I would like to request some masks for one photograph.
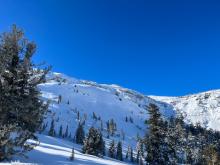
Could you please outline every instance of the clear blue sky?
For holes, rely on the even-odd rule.
[[[35,41],[38,46],[38,50],[35,62],[45,61],[53,66],[54,71],[61,72],[78,78],[96,81],[99,83],[113,83],[142,92],[146,94],[163,95],[183,95],[208,90],[220,88],[220,1],[204,0],[193,1],[193,0],[160,1],[156,0],[135,0],[131,1],[127,0],[61,0],[0,0],[0,31],[9,30],[10,25],[15,23],[24,29],[28,38]]]

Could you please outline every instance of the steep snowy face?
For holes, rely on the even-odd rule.
[[[116,85],[112,85],[98,84],[93,82],[74,79],[59,73],[50,73],[48,76],[48,82],[39,86],[42,92],[42,97],[47,100],[50,100],[50,105],[48,114],[45,123],[47,123],[47,131],[50,127],[51,120],[54,119],[56,132],[58,133],[61,124],[65,132],[67,125],[72,138],[78,125],[79,121],[85,121],[85,129],[88,130],[92,126],[102,129],[104,137],[107,135],[107,128],[106,121],[113,119],[117,129],[112,139],[123,140],[125,144],[134,145],[136,144],[136,139],[138,135],[143,136],[146,128],[145,121],[148,117],[147,110],[147,106],[151,103],[157,104],[160,108],[165,117],[173,114],[172,108],[169,104],[158,101],[134,91],[123,88]]]
[[[191,95],[180,97],[164,97],[152,96],[150,97],[154,99],[168,104],[172,106],[174,110],[183,113],[186,122],[188,123],[192,123],[194,124],[199,123],[204,127],[220,131],[220,90],[212,90],[214,91],[210,91],[202,93]]]
[[[148,113],[147,108],[150,103],[153,103],[160,107],[160,110],[164,118],[175,114],[175,112],[179,112],[183,113],[186,122],[195,124],[200,122],[203,127],[215,129],[220,131],[220,90],[213,91],[192,95],[180,97],[169,97],[149,96],[145,96],[135,91],[120,87],[116,85],[112,85],[98,84],[94,82],[75,79],[59,73],[50,73],[48,76],[48,82],[39,86],[42,92],[42,97],[46,100],[50,100],[50,104],[49,111],[45,120],[47,124],[47,130],[49,130],[51,121],[53,119],[55,123],[55,129],[58,134],[61,124],[64,132],[67,126],[72,139],[74,135],[79,122],[85,122],[85,132],[92,126],[101,129],[105,138],[107,135],[107,126],[106,122],[113,119],[117,129],[114,135],[111,139],[122,140],[125,146],[128,145],[136,145],[136,140],[138,135],[143,136],[147,127],[144,123],[148,118]]]

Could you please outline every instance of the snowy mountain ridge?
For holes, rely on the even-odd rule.
[[[40,85],[44,98],[52,101],[50,108],[54,116],[63,118],[60,109],[65,109],[66,113],[70,113],[75,110],[79,111],[81,115],[85,114],[91,116],[93,112],[102,118],[104,123],[112,118],[118,123],[119,128],[127,130],[124,122],[126,117],[132,117],[133,121],[132,127],[134,132],[128,133],[130,138],[134,138],[133,133],[143,135],[145,127],[144,122],[148,117],[147,110],[147,106],[151,103],[155,104],[159,106],[163,116],[167,116],[174,115],[176,111],[183,113],[186,122],[195,124],[199,122],[202,126],[213,129],[219,130],[218,125],[220,122],[220,90],[215,90],[191,95],[176,97],[146,96],[138,92],[115,85],[100,84],[90,81],[80,80],[64,75],[65,74],[51,72],[48,76],[48,82],[44,84]],[[99,125],[88,119],[88,126],[95,125]],[[56,103],[59,95],[63,96],[60,104]],[[70,123],[74,121],[68,119]],[[49,120],[49,114],[47,121]],[[76,125],[73,122],[72,125]]]
[[[159,101],[164,102],[172,106],[175,111],[177,111],[181,112],[184,116],[187,123],[194,123],[192,124],[200,123],[203,127],[215,130],[220,131],[219,125],[220,123],[220,90],[213,90],[209,91],[185,96],[177,97],[167,97],[149,96],[152,98]]]

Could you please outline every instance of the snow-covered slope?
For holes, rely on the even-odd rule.
[[[9,163],[0,163],[0,164],[5,165],[24,165],[22,164],[29,165],[127,165],[131,164],[127,162],[122,162],[106,157],[101,158],[90,155],[84,154],[81,153],[81,146],[72,143],[72,142],[65,140],[57,138],[44,135],[37,135],[39,139],[40,143],[35,149],[29,152],[26,156],[28,156],[28,159],[19,157],[13,159],[15,160]],[[75,158],[74,162],[69,160],[71,153],[73,147],[75,151]]]
[[[211,91],[198,94],[179,97],[170,97],[146,96],[135,91],[131,90],[115,85],[98,84],[94,82],[75,79],[59,73],[50,73],[48,76],[48,82],[39,86],[41,90],[43,98],[51,101],[50,106],[50,110],[44,123],[48,123],[47,130],[49,129],[51,120],[55,119],[55,126],[57,133],[61,124],[65,130],[67,124],[73,137],[79,121],[77,118],[77,112],[80,112],[80,119],[82,120],[86,119],[85,130],[87,130],[92,126],[100,128],[102,123],[104,129],[102,133],[105,137],[107,135],[106,128],[106,122],[113,118],[117,125],[117,130],[116,135],[111,139],[122,140],[122,134],[125,134],[125,140],[123,140],[124,146],[130,145],[135,147],[136,143],[136,139],[137,135],[143,136],[146,128],[144,121],[148,118],[147,107],[151,102],[159,106],[162,114],[165,117],[173,115],[177,112],[183,113],[186,122],[195,124],[199,122],[204,127],[220,130],[218,126],[220,123],[220,90]],[[96,120],[92,119],[93,112],[102,120]],[[60,95],[62,98],[60,103],[57,103]],[[133,121],[133,123],[129,121],[130,117]],[[125,121],[126,117],[128,118],[128,122]]]
[[[136,146],[136,139],[137,135],[143,136],[145,129],[144,121],[148,118],[148,116],[146,108],[150,103],[154,103],[161,107],[161,111],[165,116],[169,116],[173,114],[171,107],[169,108],[169,104],[159,102],[149,97],[147,97],[137,92],[114,85],[97,84],[93,82],[74,79],[59,73],[51,73],[48,76],[48,82],[39,86],[42,92],[42,97],[47,100],[50,100],[50,110],[44,123],[48,123],[48,127],[45,129],[49,130],[51,120],[54,119],[55,123],[56,132],[58,133],[60,125],[65,129],[68,124],[69,130],[72,134],[72,138],[78,125],[77,112],[79,112],[81,120],[85,120],[83,119],[86,118],[85,130],[87,130],[92,126],[99,128],[101,127],[101,121],[104,129],[103,131],[103,135],[107,135],[106,128],[106,122],[113,118],[117,126],[117,130],[116,135],[111,139],[122,140],[122,134],[125,134],[125,140],[123,141],[125,146],[129,145]],[[102,120],[94,120],[92,117],[94,112],[97,117]],[[60,103],[58,103],[59,97],[60,95],[62,99]],[[126,122],[126,117],[128,118],[128,122]],[[131,119],[134,122],[130,122],[130,117]]]
[[[101,125],[103,125],[103,129],[102,131],[103,137],[106,143],[106,148],[108,148],[110,142],[113,140],[122,142],[124,156],[126,152],[129,145],[130,146],[135,150],[138,136],[143,136],[146,130],[145,120],[148,118],[147,107],[151,102],[159,106],[164,117],[170,116],[175,113],[169,105],[145,96],[135,91],[127,89],[114,85],[98,84],[94,82],[75,79],[59,73],[51,73],[47,75],[48,82],[40,85],[39,85],[42,95],[42,99],[50,101],[49,112],[48,112],[44,121],[46,128],[42,135],[39,135],[40,145],[32,151],[28,153],[29,159],[23,159],[19,158],[15,159],[21,162],[41,164],[72,164],[68,159],[71,153],[71,149],[73,145],[76,150],[76,160],[73,164],[79,165],[101,164],[117,165],[129,164],[129,162],[118,162],[120,161],[110,159],[106,157],[103,159],[87,155],[80,153],[82,147],[72,143],[79,122],[85,121],[85,125],[84,127],[86,134],[91,126],[101,129]],[[117,130],[115,134],[109,138],[107,138],[107,128],[106,121],[113,119],[117,126]],[[68,130],[72,137],[63,139],[58,137],[59,129],[62,124],[64,134],[67,126],[68,126]],[[51,120],[54,120],[55,128],[57,137],[50,137],[46,136],[50,128]],[[97,120],[93,118],[93,113],[97,118]],[[78,113],[80,117],[78,118]]]
[[[49,82],[39,85],[43,99],[50,101],[49,111],[44,121],[47,126],[44,134],[49,130],[51,121],[54,120],[56,133],[58,134],[61,124],[63,128],[63,134],[67,126],[70,134],[71,132],[71,138],[65,139],[54,138],[39,134],[41,143],[37,148],[29,153],[30,160],[18,159],[22,162],[28,162],[42,164],[71,164],[68,159],[72,146],[76,147],[76,156],[77,160],[73,164],[118,164],[123,164],[123,163],[108,159],[102,159],[80,153],[81,147],[76,145],[71,142],[73,138],[79,122],[85,121],[85,132],[87,133],[89,128],[93,126],[100,129],[103,127],[102,133],[107,147],[111,140],[122,141],[124,154],[128,146],[132,146],[134,150],[135,148],[137,140],[137,136],[143,136],[146,130],[146,126],[144,122],[148,117],[147,107],[151,103],[158,105],[164,118],[173,115],[177,112],[183,113],[186,122],[195,124],[199,122],[202,126],[220,131],[220,102],[220,90],[210,91],[202,93],[180,97],[172,97],[146,96],[135,91],[131,90],[115,85],[98,84],[94,82],[75,79],[59,73],[50,73],[47,78]],[[110,136],[110,139],[107,138],[107,129],[106,122],[113,118],[117,126],[117,130],[114,136]],[[94,113],[97,119],[92,118]],[[49,158],[45,160],[45,154]]]
[[[197,94],[179,97],[167,97],[151,96],[151,98],[168,104],[173,107],[174,110],[182,113],[187,123],[194,123],[192,124],[200,123],[203,127],[220,131],[220,126],[219,128],[220,122],[220,90],[212,90],[214,91],[209,91]]]

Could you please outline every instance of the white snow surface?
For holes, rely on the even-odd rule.
[[[79,122],[77,119],[77,111],[79,111],[81,120],[86,116],[86,122],[85,127],[86,133],[91,126],[93,126],[99,129],[101,125],[101,121],[97,120],[97,121],[92,118],[93,111],[97,117],[100,117],[103,123],[104,131],[102,132],[104,136],[107,135],[106,126],[106,122],[113,118],[117,125],[117,130],[115,136],[110,138],[118,140],[122,140],[122,132],[126,133],[125,134],[124,146],[130,145],[135,147],[136,143],[137,135],[143,136],[146,129],[145,121],[148,117],[147,110],[147,106],[151,103],[155,103],[160,107],[164,117],[169,116],[174,114],[172,109],[168,104],[159,102],[149,97],[143,95],[137,92],[114,85],[98,84],[94,82],[82,80],[75,79],[59,73],[50,73],[48,76],[48,82],[39,86],[42,92],[42,97],[46,100],[50,100],[50,110],[45,121],[48,125],[47,130],[49,130],[51,120],[54,119],[56,131],[58,134],[60,125],[62,125],[64,130],[68,124],[69,129],[72,133],[72,137],[74,135]],[[133,119],[133,123],[125,121],[126,116]],[[62,98],[61,103],[58,104],[58,100],[59,94]]]
[[[57,135],[59,132],[59,128],[62,124],[63,132],[68,127],[71,134],[71,139],[62,139],[49,137],[45,135],[39,135],[41,144],[28,154],[29,159],[15,159],[15,162],[10,164],[34,163],[35,164],[70,164],[91,165],[95,164],[99,165],[110,164],[114,165],[127,164],[126,162],[118,162],[118,161],[106,158],[102,159],[97,157],[82,154],[80,151],[82,146],[75,145],[71,142],[79,122],[80,122],[77,118],[77,113],[79,110],[81,122],[85,117],[86,119],[84,128],[86,133],[88,133],[88,129],[92,126],[100,129],[102,121],[104,129],[102,132],[107,148],[111,140],[122,141],[124,153],[128,146],[132,146],[135,151],[137,136],[143,136],[147,129],[144,123],[148,118],[147,106],[151,103],[155,104],[159,107],[163,117],[165,118],[175,114],[176,112],[184,114],[185,122],[194,124],[199,123],[204,127],[220,131],[220,102],[220,90],[215,90],[197,94],[179,97],[146,96],[138,92],[115,85],[97,84],[99,83],[72,78],[60,73],[50,72],[47,77],[48,81],[46,83],[39,85],[39,87],[42,93],[42,99],[50,101],[49,111],[46,116],[44,123],[47,124],[46,131],[43,133],[46,134],[50,127],[51,120],[54,119],[55,123],[55,128]],[[115,135],[109,139],[106,138],[107,135],[106,122],[113,118],[117,125],[117,130]],[[68,159],[72,146],[76,147],[76,161],[70,162]],[[93,111],[101,120],[94,120],[92,117]],[[133,123],[124,121],[126,117],[133,119]],[[57,102],[60,95],[62,98],[60,103]],[[125,135],[125,140],[122,139],[122,131]]]
[[[220,122],[220,90],[211,90],[213,91],[209,91],[201,93],[195,94],[179,97],[168,97],[150,96],[151,98],[168,104],[173,107],[173,110],[177,112],[181,112],[183,115],[186,123],[190,123],[195,124],[199,123],[204,127],[208,129],[212,129],[215,130],[220,131],[220,126],[219,128]]]
[[[95,121],[92,117],[93,111],[99,118],[99,115],[103,123],[104,129],[103,133],[104,137],[107,135],[106,126],[106,122],[112,118],[113,118],[117,125],[117,131],[115,136],[110,139],[121,140],[126,148],[129,144],[135,148],[137,136],[143,136],[146,130],[146,126],[144,123],[148,118],[147,106],[151,103],[158,105],[163,117],[165,118],[180,112],[184,115],[186,123],[194,123],[192,124],[200,123],[203,127],[220,131],[220,90],[216,90],[190,95],[178,97],[147,96],[132,90],[121,87],[117,85],[113,85],[99,84],[94,82],[76,79],[77,78],[72,78],[60,73],[51,72],[48,76],[48,82],[39,86],[42,92],[42,97],[47,100],[51,100],[50,106],[50,110],[44,123],[48,123],[47,131],[50,126],[51,119],[55,119],[55,126],[58,133],[60,125],[62,125],[64,130],[67,125],[72,133],[73,137],[79,121],[77,119],[77,111],[79,111],[81,120],[86,116],[86,122],[85,127],[86,133],[92,125],[100,129],[101,121]],[[126,116],[133,119],[133,123],[125,121]],[[56,103],[60,94],[62,97],[61,103]],[[125,132],[125,141],[122,140],[121,132]]]
[[[100,158],[95,156],[84,154],[81,153],[81,146],[65,140],[48,136],[44,135],[38,135],[38,136],[40,143],[35,149],[31,151],[27,154],[28,158],[14,158],[14,160],[9,163],[0,163],[0,165],[127,165],[130,163],[122,162],[121,162],[117,160],[106,157]],[[74,161],[70,161],[70,157],[73,146],[75,153],[75,157]]]

